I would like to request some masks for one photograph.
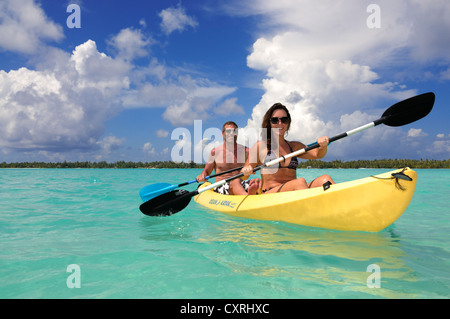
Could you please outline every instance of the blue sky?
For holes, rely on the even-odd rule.
[[[331,144],[325,160],[350,160],[387,158],[450,159],[449,105],[450,63],[450,3],[445,0],[360,1],[356,0],[214,1],[210,0],[146,1],[95,0],[69,1],[4,0],[0,4],[0,161],[150,161],[174,159],[174,150],[192,150],[185,159],[203,159],[209,148],[221,142],[217,132],[225,121],[233,120],[241,127],[239,142],[252,146],[265,111],[274,103],[281,102],[290,109],[293,121],[287,140],[299,140],[309,145],[322,135],[333,136],[378,119],[390,105],[414,95],[431,91],[436,92],[436,102],[433,110],[426,118],[403,127],[393,128],[382,125]],[[70,3],[79,5],[79,21],[73,11],[66,12]],[[80,22],[81,28],[69,28],[67,19]]]

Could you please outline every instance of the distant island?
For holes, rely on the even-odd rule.
[[[299,168],[341,169],[370,168],[384,168],[389,169],[407,167],[419,169],[442,168],[446,169],[450,168],[450,159],[446,160],[434,160],[422,159],[418,160],[404,159],[381,159],[379,160],[367,160],[345,161],[337,160],[331,161],[309,160],[300,162]],[[120,169],[138,168],[151,169],[176,168],[203,168],[204,164],[195,163],[192,161],[188,163],[182,162],[165,161],[143,162],[132,162],[120,161],[109,163],[105,161],[95,162],[86,161],[84,162],[65,162],[50,163],[40,162],[0,163],[0,168],[97,168]]]

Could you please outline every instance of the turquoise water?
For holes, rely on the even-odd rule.
[[[170,217],[150,217],[142,215],[138,208],[141,203],[138,192],[145,185],[161,182],[175,184],[192,180],[201,170],[89,169],[0,169],[0,298],[279,298],[450,298],[450,292],[449,216],[450,170],[418,170],[418,182],[414,198],[406,211],[394,225],[379,233],[345,232],[316,229],[275,222],[263,222],[237,218],[204,209],[193,201],[182,211]],[[389,170],[311,170],[299,171],[308,179],[327,173],[340,182],[384,172]],[[369,288],[367,267],[373,264],[380,266],[380,288]],[[70,288],[68,282],[80,284],[80,288]],[[67,269],[72,264],[79,266],[78,270]]]

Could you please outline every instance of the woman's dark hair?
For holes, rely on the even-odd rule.
[[[289,120],[286,131],[288,131],[290,127],[291,121],[291,117],[287,107],[280,103],[276,103],[270,107],[265,114],[262,123],[262,139],[266,141],[267,145],[270,145],[271,141],[271,124],[270,120],[272,116],[275,111],[280,109],[285,111]]]

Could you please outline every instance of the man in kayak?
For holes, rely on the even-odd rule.
[[[285,140],[285,133],[290,129],[291,119],[288,109],[280,103],[276,103],[265,114],[262,125],[263,131],[263,135],[262,140],[258,141],[252,148],[249,156],[244,167],[241,171],[245,176],[250,176],[253,172],[253,168],[267,162],[278,158],[306,147],[303,143],[296,141],[289,141]],[[304,178],[297,178],[296,171],[298,165],[298,161],[297,157],[292,157],[270,167],[261,169],[262,184],[261,188],[263,193],[271,193],[296,190],[316,187],[320,187],[327,183],[336,184],[329,175],[323,175],[308,183]],[[324,157],[327,152],[327,146],[329,142],[328,136],[318,138],[317,142],[321,147],[309,151],[299,156],[304,159],[319,159]]]
[[[224,143],[216,148],[212,149],[209,157],[204,169],[201,174],[197,176],[197,182],[204,182],[206,176],[210,176],[214,169],[216,174],[239,167],[244,165],[248,157],[249,149],[242,145],[237,143],[238,128],[237,124],[232,121],[228,121],[223,125],[222,132]],[[213,189],[221,194],[242,195],[252,195],[256,194],[260,187],[260,179],[243,180],[238,178]],[[239,174],[239,170],[216,177],[216,182],[226,179]]]

